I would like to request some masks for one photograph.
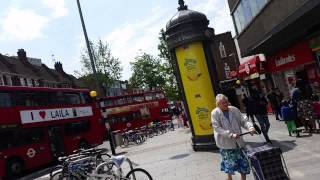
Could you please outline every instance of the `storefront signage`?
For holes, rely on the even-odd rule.
[[[288,63],[294,62],[296,58],[295,59],[295,55],[289,55],[286,57],[280,57],[279,59],[275,59],[275,66],[278,67],[282,65],[284,65]]]
[[[278,52],[272,56],[268,57],[267,60],[267,71],[271,72],[275,72],[287,70],[291,69],[299,65],[301,65],[312,62],[316,62],[313,58],[312,52],[307,42],[303,41],[287,49]]]
[[[239,68],[239,76],[242,77],[247,77],[251,75],[252,74],[259,72],[259,68],[260,62],[259,56],[252,56],[252,58],[247,60],[247,61],[240,65]]]

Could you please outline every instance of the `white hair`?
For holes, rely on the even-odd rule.
[[[228,97],[223,94],[217,94],[216,99],[216,104],[218,107],[219,102],[224,99],[228,101]]]

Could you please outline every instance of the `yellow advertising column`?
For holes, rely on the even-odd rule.
[[[212,28],[208,28],[209,22],[204,14],[194,11],[188,9],[183,0],[179,0],[179,6],[177,14],[173,16],[167,24],[166,29],[166,40],[175,68],[177,81],[182,94],[184,105],[189,123],[191,128],[192,136],[192,146],[195,151],[200,150],[215,149],[216,147],[214,140],[213,131],[211,123],[211,112],[215,107],[215,90],[217,89],[215,79],[216,75],[214,62],[211,53],[209,43],[214,37],[214,32]]]
[[[215,106],[215,97],[211,82],[207,64],[202,44],[202,42],[194,42],[187,45],[177,47],[175,51],[180,72],[182,82],[185,94],[186,101],[189,111],[195,135],[197,136],[202,135],[211,135],[213,131],[211,124],[210,115],[211,111]]]

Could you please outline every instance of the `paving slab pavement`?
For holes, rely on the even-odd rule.
[[[126,148],[116,148],[117,154],[122,152],[134,162],[136,166],[146,169],[152,175],[155,180],[221,180],[226,179],[226,175],[220,171],[220,155],[218,151],[198,152],[193,152],[191,145],[191,133],[189,129],[180,128],[149,139],[144,143],[138,146],[132,145]],[[276,121],[274,116],[269,116],[271,126],[269,135],[272,140],[274,145],[280,146],[283,151],[283,155],[288,167],[290,175],[292,180],[318,180],[320,176],[320,134],[298,138],[289,136],[284,122]],[[249,135],[245,137],[249,147],[262,145],[263,136],[251,136]],[[233,179],[240,179],[240,176],[237,172]],[[109,147],[108,141],[100,147]],[[246,179],[253,180],[252,173]],[[44,176],[38,179],[48,179],[48,176]]]

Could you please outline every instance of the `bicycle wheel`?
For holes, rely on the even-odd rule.
[[[128,172],[128,174],[126,175],[124,180],[152,180],[152,176],[145,170],[140,168],[135,168]]]
[[[51,169],[49,175],[50,175],[50,179],[51,178],[58,173],[60,173],[60,175],[63,167],[62,165],[59,165]]]

